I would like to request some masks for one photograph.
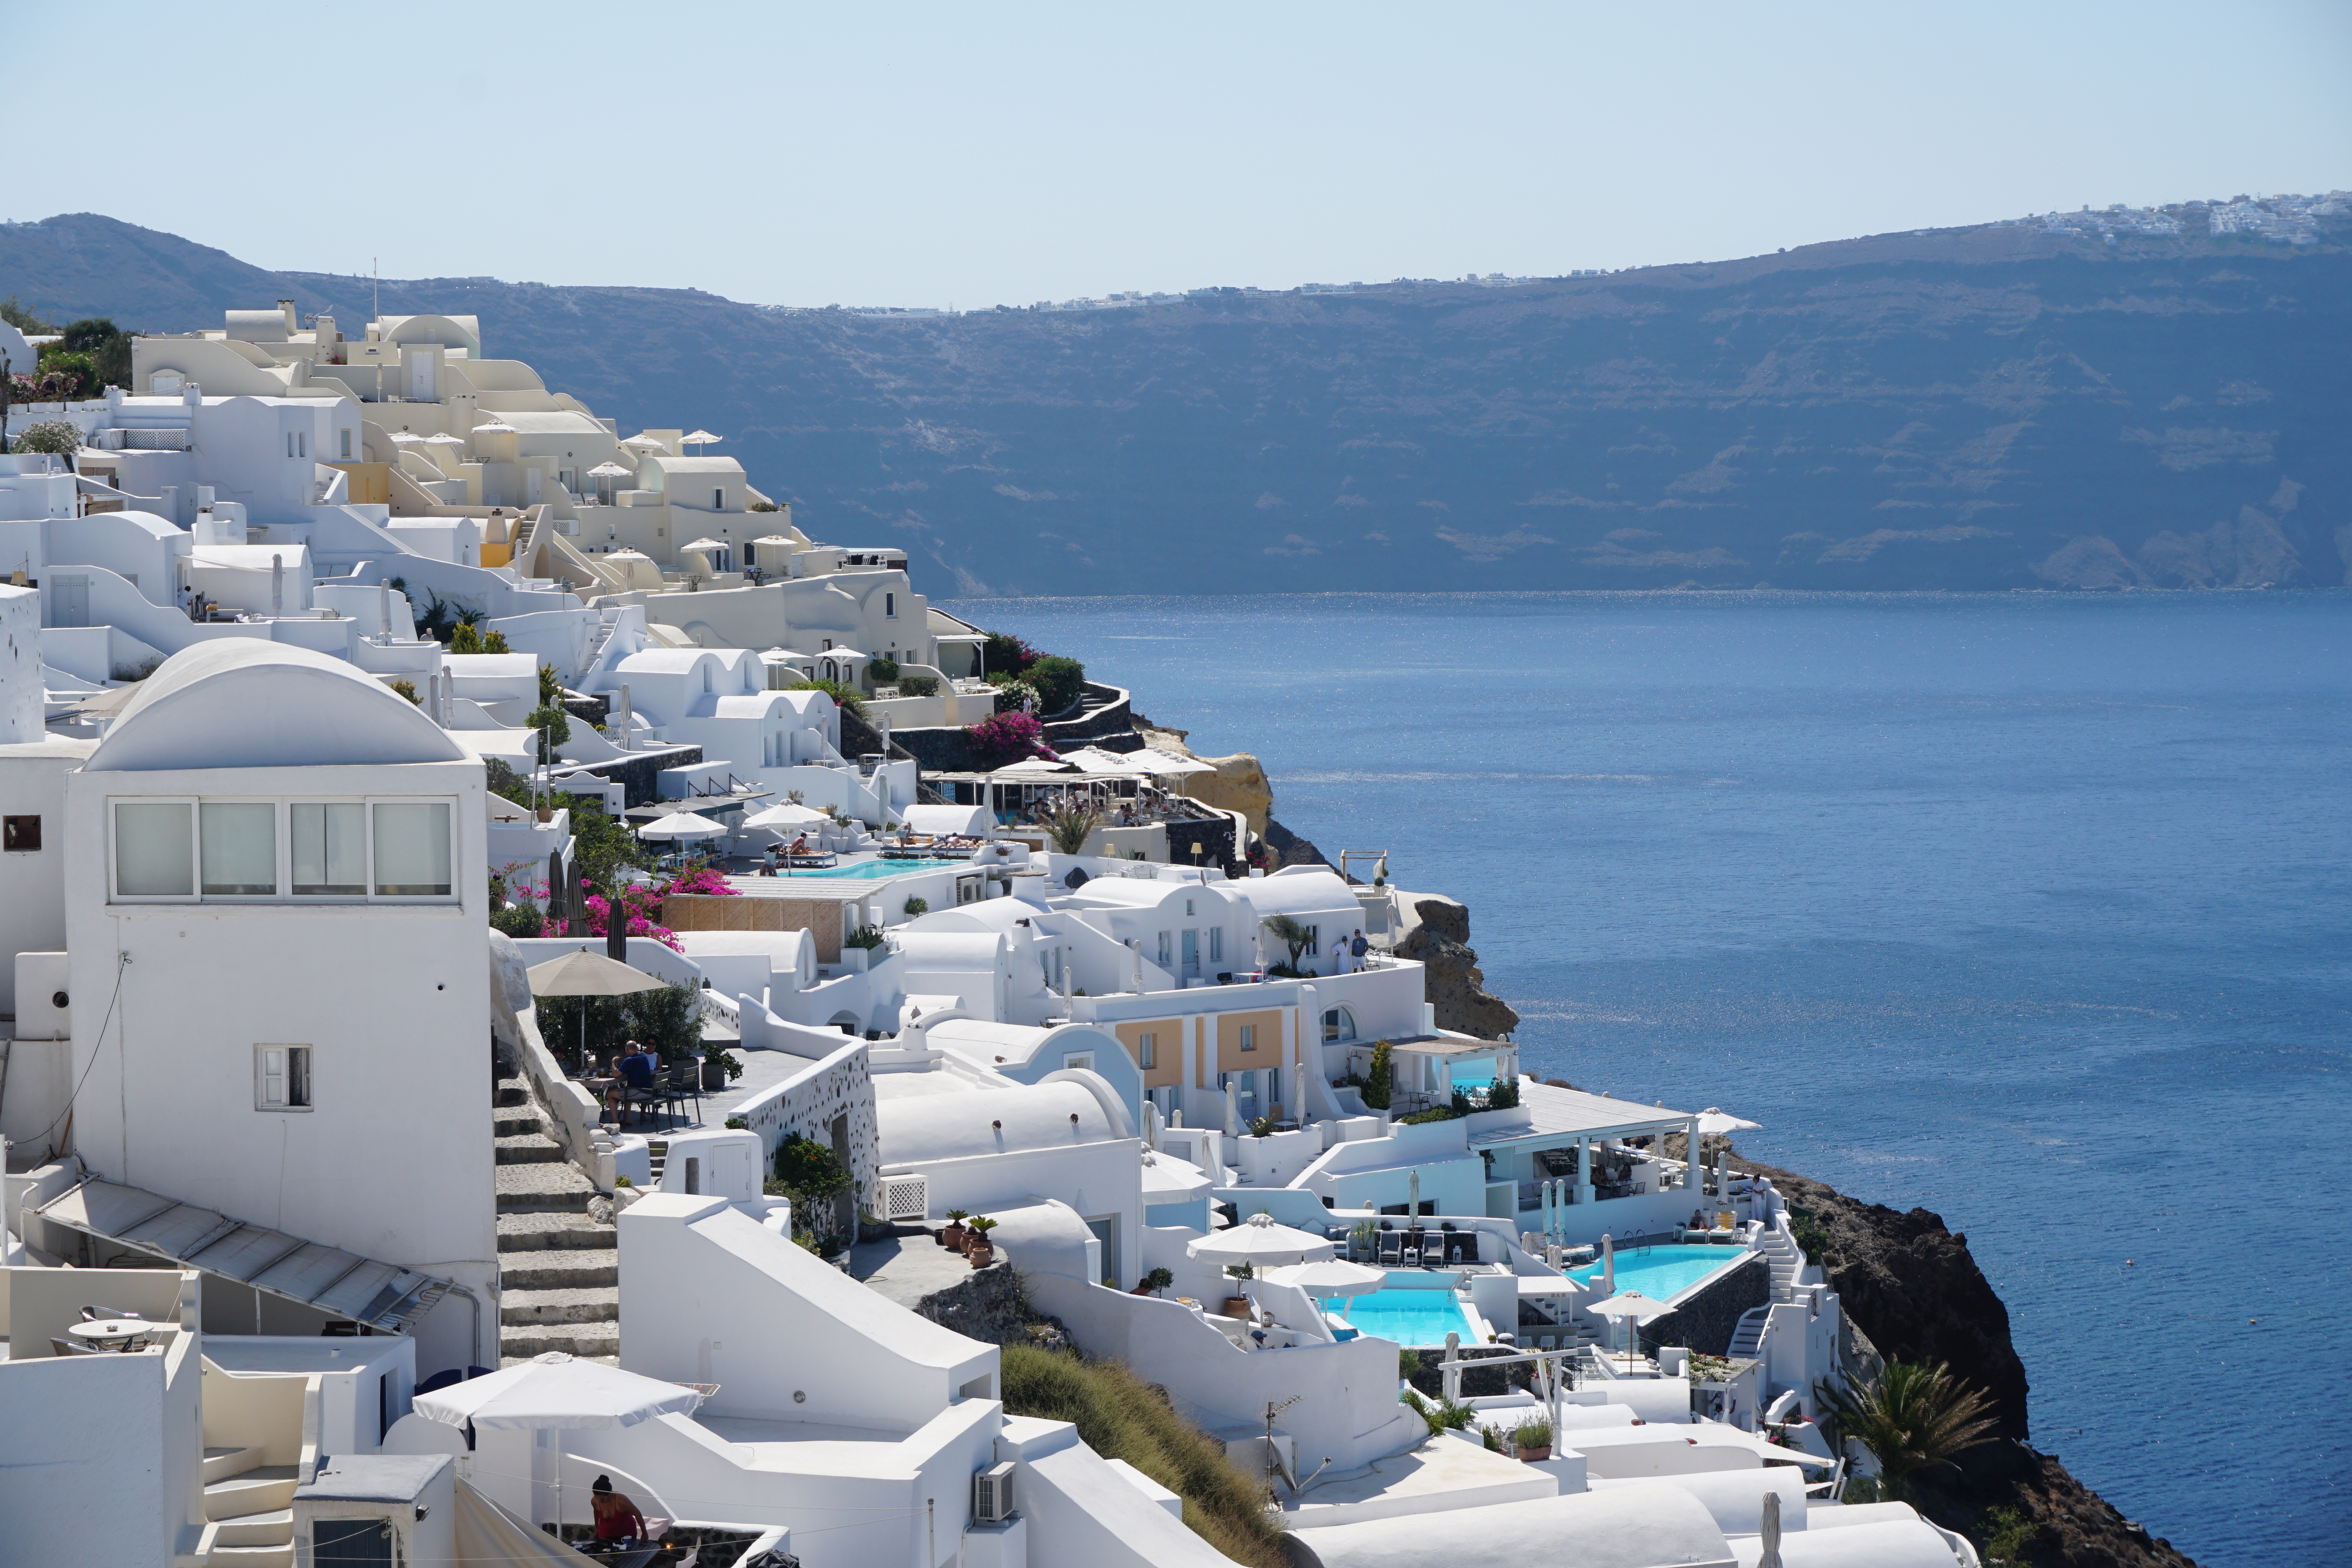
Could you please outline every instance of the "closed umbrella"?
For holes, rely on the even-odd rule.
[[[1604,1233],[1601,1241],[1601,1292],[1605,1298],[1613,1295],[1615,1291],[1614,1277],[1613,1239],[1610,1233]]]
[[[1328,1239],[1275,1222],[1271,1216],[1261,1212],[1223,1231],[1188,1244],[1187,1256],[1222,1263],[1281,1264],[1330,1259],[1336,1248]]]
[[[1763,1494],[1759,1526],[1760,1550],[1757,1568],[1784,1568],[1784,1561],[1780,1552],[1782,1529],[1780,1514],[1780,1500],[1777,1491],[1768,1491]]]
[[[593,997],[610,998],[662,988],[664,982],[628,965],[600,954],[593,954],[584,947],[536,966],[526,972],[534,997],[572,997],[581,998],[579,1047],[582,1061],[585,1065],[584,1030],[587,998]]]
[[[413,1412],[453,1427],[554,1431],[612,1429],[631,1427],[667,1413],[691,1413],[701,1402],[699,1391],[552,1351],[517,1365],[415,1397]],[[558,1437],[555,1471],[557,1519],[562,1519],[562,1444]]]

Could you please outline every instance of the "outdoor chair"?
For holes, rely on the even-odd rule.
[[[1458,1246],[1460,1261],[1466,1263],[1477,1263],[1481,1261],[1479,1234],[1474,1231],[1460,1233]]]
[[[1381,1264],[1385,1266],[1402,1267],[1403,1237],[1392,1231],[1383,1231],[1378,1239],[1378,1258]]]
[[[698,1068],[690,1059],[672,1065],[657,1082],[656,1092],[666,1110],[678,1111],[690,1100],[696,1103],[698,1117],[700,1092]]]

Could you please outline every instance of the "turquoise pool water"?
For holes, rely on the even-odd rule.
[[[1475,1337],[1453,1292],[1449,1290],[1391,1288],[1359,1296],[1348,1303],[1328,1302],[1326,1306],[1346,1305],[1345,1322],[1365,1335],[1390,1339],[1403,1346],[1442,1345],[1448,1332],[1459,1334],[1464,1343],[1474,1343]]]
[[[1635,1291],[1654,1299],[1664,1301],[1748,1255],[1747,1249],[1728,1246],[1670,1244],[1618,1249],[1614,1255],[1614,1277],[1617,1291]],[[1568,1270],[1569,1277],[1581,1283],[1592,1283],[1601,1277],[1601,1265],[1598,1261]]]
[[[784,874],[793,879],[874,880],[949,866],[970,865],[970,861],[943,858],[897,859],[877,859],[849,862],[829,867],[793,870]]]

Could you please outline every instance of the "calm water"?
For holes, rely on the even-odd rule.
[[[2352,1322],[2347,1006],[2352,981],[2352,592],[2142,596],[1500,595],[964,601],[957,612],[1079,657],[1205,754],[1248,748],[1266,762],[1282,821],[1325,849],[1387,848],[1400,884],[1465,898],[1489,985],[1518,1008],[1529,1069],[1643,1101],[1732,1109],[1765,1124],[1742,1147],[1874,1201],[1933,1208],[1964,1234],[2007,1304],[2033,1387],[2034,1437],[2124,1511],[2209,1564],[2341,1562]]]

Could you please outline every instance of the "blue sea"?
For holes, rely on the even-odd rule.
[[[2032,1385],[2033,1439],[2124,1512],[2209,1565],[2341,1563],[2352,1444],[2352,591],[2192,595],[1511,594],[962,601],[954,612],[1080,659],[1204,754],[1252,750],[1272,776],[1278,818],[1326,851],[1386,849],[1399,885],[1465,899],[1489,987],[1518,1008],[1528,1069],[1644,1102],[1722,1106],[1764,1124],[1741,1148],[1870,1200],[1935,1210],[1968,1241],[2006,1304]]]

